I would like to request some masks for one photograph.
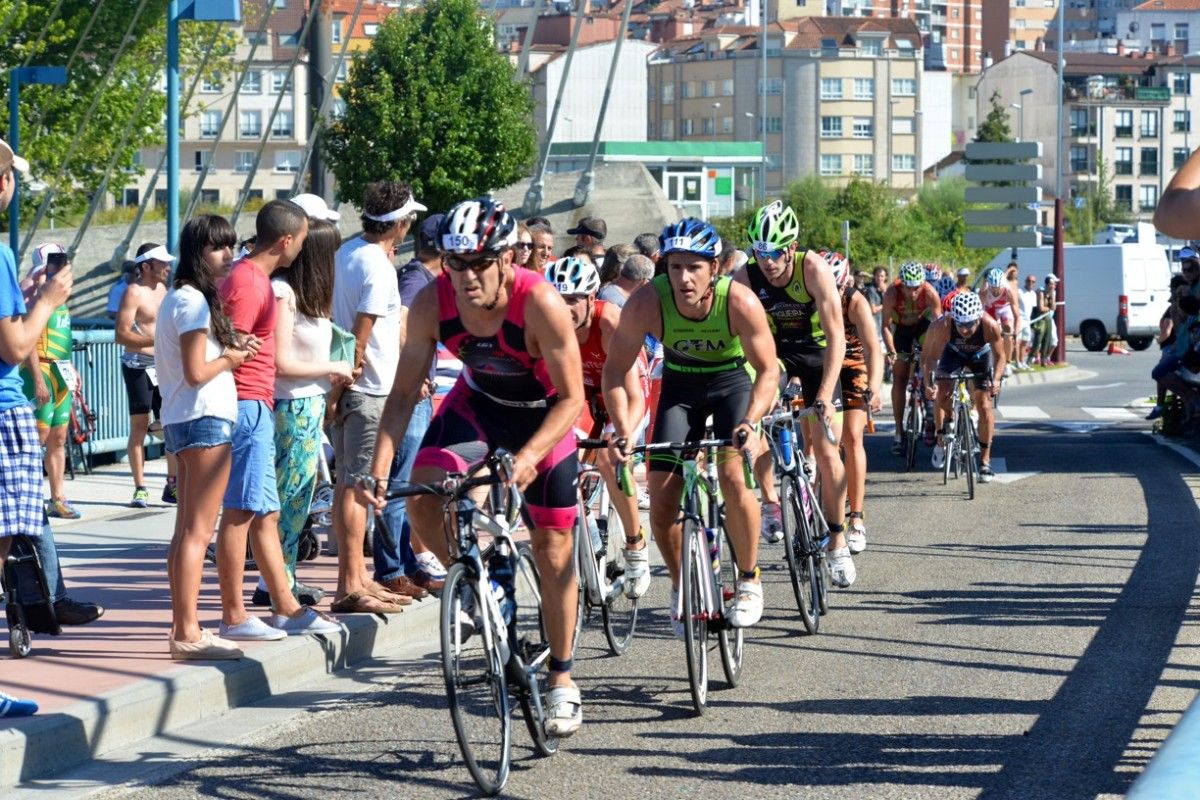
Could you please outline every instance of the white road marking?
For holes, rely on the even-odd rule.
[[[1127,408],[1119,407],[1084,407],[1080,409],[1094,418],[1104,420],[1118,420],[1137,419],[1138,415]]]
[[[1116,382],[1116,383],[1097,385],[1077,385],[1076,388],[1081,391],[1116,388],[1125,385],[1125,382]]]
[[[993,457],[990,463],[995,474],[994,481],[1003,484],[1010,484],[1040,474],[1038,471],[1022,472],[1008,472],[1006,458],[1002,457]]]
[[[1004,405],[998,409],[1000,415],[1007,419],[1022,419],[1026,420],[1045,419],[1049,419],[1050,415],[1038,407],[1034,406],[1026,406]]]
[[[1045,423],[1070,433],[1088,433],[1108,427],[1113,423],[1111,422],[1099,422],[1056,420],[1050,420]]]

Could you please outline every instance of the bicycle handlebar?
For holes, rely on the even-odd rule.
[[[737,448],[743,460],[743,479],[747,488],[752,490],[758,488],[753,474],[754,454],[745,446],[745,436],[739,436],[739,441],[730,438],[720,439],[705,439],[692,442],[664,442],[643,444],[629,450],[629,456],[636,453],[647,454],[656,452],[677,450],[686,452],[712,448]],[[619,487],[628,497],[633,495],[633,482],[628,463],[620,464],[617,477]],[[616,443],[621,447],[625,445],[624,441],[619,439]]]
[[[804,408],[798,405],[793,401],[792,409],[785,409],[763,418],[762,423],[767,426],[773,425],[790,418],[797,421],[809,416],[815,416],[819,422],[825,437],[830,444],[836,445],[837,441],[831,427],[824,417],[825,405],[823,401],[818,401],[810,408]]]
[[[506,483],[512,478],[513,455],[502,449],[498,449],[490,456],[477,464],[464,474],[452,474],[442,481],[429,484],[408,483],[385,493],[385,500],[432,494],[451,499],[459,497],[472,489]],[[476,475],[485,468],[490,469],[491,473],[485,476]]]

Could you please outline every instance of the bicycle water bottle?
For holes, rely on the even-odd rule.
[[[781,460],[784,467],[791,467],[793,458],[792,433],[790,426],[785,426],[780,430],[779,443],[779,448]]]
[[[715,529],[707,526],[704,528],[707,541],[710,558],[710,563],[714,574],[718,574],[720,569],[720,564],[719,541],[716,535]]]
[[[502,554],[498,552],[493,554],[488,564],[489,577],[492,594],[500,610],[505,626],[513,621],[515,606],[512,566],[506,553]]]
[[[601,537],[598,525],[595,519],[589,514],[587,518],[588,531],[592,548],[593,554],[597,556],[604,552],[605,544]]]

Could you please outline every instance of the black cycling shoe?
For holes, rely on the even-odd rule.
[[[297,581],[293,592],[301,606],[314,606],[321,602],[325,595],[325,591],[318,587],[306,585]],[[266,607],[271,606],[271,599],[268,591],[256,587],[251,602],[253,606]]]
[[[54,609],[57,620],[60,625],[83,625],[93,622],[105,613],[105,609],[100,605],[93,603],[76,601],[68,597],[54,602]]]

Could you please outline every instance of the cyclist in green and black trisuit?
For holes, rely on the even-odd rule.
[[[790,383],[799,383],[806,408],[813,408],[818,401],[823,404],[825,418],[836,438],[840,438],[841,387],[840,378],[846,346],[840,294],[829,263],[813,250],[798,251],[799,224],[794,211],[777,201],[758,210],[748,229],[755,258],[734,275],[734,280],[750,288],[767,312],[780,361]],[[829,562],[832,581],[842,588],[852,584],[857,576],[844,531],[846,476],[837,445],[829,443],[815,420],[804,420],[805,442],[811,442],[822,479],[822,506],[830,528]],[[756,468],[763,495],[763,536],[770,541],[779,541],[782,519],[769,450],[760,455]]]
[[[720,237],[709,223],[687,218],[664,229],[659,241],[668,270],[634,293],[623,308],[618,327],[611,340],[603,375],[606,406],[611,410],[616,436],[630,439],[640,420],[628,419],[623,376],[632,367],[648,333],[663,342],[665,356],[661,391],[652,443],[692,441],[704,438],[707,418],[712,417],[715,437],[746,440],[744,446],[758,452],[757,424],[773,403],[778,383],[775,349],[763,308],[746,288],[718,275]],[[742,461],[734,449],[725,449],[718,460],[719,483],[725,500],[725,522],[740,570],[731,624],[738,627],[753,625],[762,617],[763,599],[757,564],[759,509],[751,490],[745,486]],[[683,489],[682,466],[678,454],[649,460],[648,488],[651,500],[650,525],[670,574],[672,586],[672,618],[677,636],[683,637],[684,625],[676,618],[681,550],[680,503]],[[756,371],[753,380],[746,367]]]

